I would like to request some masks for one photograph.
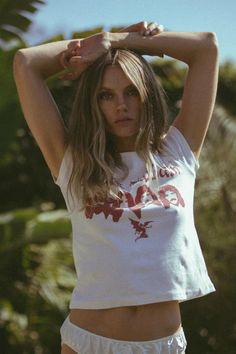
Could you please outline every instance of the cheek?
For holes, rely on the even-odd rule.
[[[132,110],[136,112],[136,114],[140,114],[141,110],[141,104],[139,100],[136,99],[132,101],[130,107],[132,107]]]
[[[101,112],[102,112],[106,119],[107,120],[109,120],[113,112],[113,109],[111,104],[108,103],[104,103],[100,105]]]

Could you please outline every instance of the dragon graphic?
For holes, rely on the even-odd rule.
[[[130,218],[128,219],[130,220],[132,225],[135,230],[135,234],[139,234],[140,236],[135,239],[135,243],[138,239],[143,238],[148,238],[146,231],[147,228],[151,228],[153,226],[147,226],[153,221],[147,221],[143,223],[139,222]]]

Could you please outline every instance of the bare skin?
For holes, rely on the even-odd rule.
[[[146,341],[153,340],[172,335],[178,330],[181,325],[181,315],[178,301],[168,301],[164,302],[137,306],[130,306],[97,310],[77,309],[72,309],[69,316],[71,322],[76,325],[86,330],[101,336],[107,337],[120,340],[135,341]],[[61,354],[71,354],[77,353],[67,346],[68,345],[63,344]]]

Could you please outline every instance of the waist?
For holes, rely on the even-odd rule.
[[[177,331],[181,324],[181,315],[178,301],[169,301],[157,303],[134,306],[129,306],[112,308],[95,310],[81,309],[71,309],[70,316],[70,321],[74,324],[86,330],[94,333],[103,336],[120,340],[135,340],[139,341],[152,340],[168,336],[173,334]]]

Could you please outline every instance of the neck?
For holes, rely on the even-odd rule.
[[[115,137],[115,142],[118,152],[122,153],[123,152],[130,152],[135,151],[135,144],[136,136],[134,136],[129,137]]]

